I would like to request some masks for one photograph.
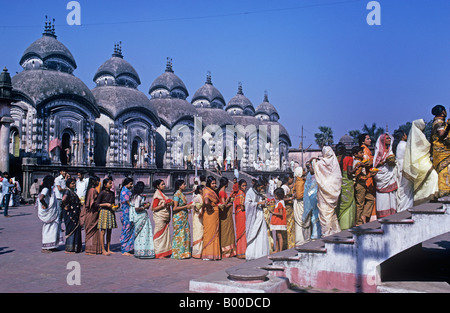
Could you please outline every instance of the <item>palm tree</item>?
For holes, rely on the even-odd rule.
[[[320,133],[318,133],[314,134],[315,138],[316,138],[315,141],[317,144],[321,149],[325,146],[327,145],[331,145],[333,142],[333,132],[331,128],[326,126],[319,126]]]
[[[370,137],[373,143],[375,143],[379,136],[385,132],[385,129],[381,127],[377,127],[376,124],[377,123],[373,123],[371,127],[367,126],[367,124],[364,124],[362,131],[363,133],[367,133]]]

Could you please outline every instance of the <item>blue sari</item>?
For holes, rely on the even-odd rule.
[[[142,207],[142,197],[138,195],[131,205],[130,210],[130,220],[134,225],[134,257],[142,259],[147,258],[155,258],[155,253],[153,237],[153,232],[151,222],[147,210],[136,212],[135,207]]]
[[[128,203],[131,198],[131,191],[124,186],[121,191],[120,196],[120,201],[121,207],[120,214],[120,218],[122,226],[122,232],[120,238],[121,248],[121,252],[124,253],[132,251],[134,247],[134,226],[130,219],[130,206]]]
[[[311,239],[319,239],[321,236],[321,228],[319,218],[319,210],[317,204],[317,196],[318,186],[314,176],[308,173],[306,179],[304,189],[304,199],[303,197],[304,205],[304,211],[302,217],[303,223],[306,223],[309,218],[311,219],[311,228],[312,226],[311,235]]]

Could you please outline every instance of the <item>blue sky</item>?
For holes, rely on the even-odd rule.
[[[375,123],[392,131],[402,124],[420,118],[432,120],[431,109],[436,103],[450,108],[450,0],[378,0],[381,7],[381,25],[369,26],[366,21],[368,0],[282,0],[276,1],[258,0],[198,1],[194,0],[148,1],[81,0],[81,26],[69,26],[66,21],[68,0],[12,1],[1,0],[2,16],[0,23],[0,66],[8,68],[12,75],[22,70],[18,63],[25,49],[42,35],[46,15],[56,19],[56,36],[73,54],[78,66],[74,74],[85,82],[89,88],[94,88],[93,77],[99,66],[112,56],[114,43],[121,41],[124,58],[137,70],[142,83],[138,88],[147,95],[151,82],[165,70],[166,57],[172,57],[174,71],[185,83],[191,96],[204,84],[207,71],[211,71],[213,84],[219,89],[227,102],[236,94],[238,82],[242,82],[244,93],[256,107],[262,102],[265,90],[281,117],[280,121],[290,133],[294,148],[299,146],[302,125],[304,129],[304,145],[315,147],[314,136],[320,126],[332,127],[335,142],[350,130],[361,129],[363,125]]]

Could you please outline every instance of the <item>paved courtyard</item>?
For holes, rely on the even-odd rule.
[[[155,259],[143,260],[121,255],[119,242],[120,232],[120,220],[117,213],[118,227],[112,231],[112,248],[115,254],[108,256],[99,255],[90,257],[83,252],[78,254],[65,254],[64,246],[60,246],[59,251],[48,254],[41,252],[41,233],[42,225],[33,206],[10,207],[10,218],[5,218],[2,210],[0,217],[0,293],[52,293],[83,292],[111,293],[118,292],[123,293],[134,292],[157,293],[189,293],[189,280],[228,268],[246,261],[237,258],[225,259],[221,261],[204,261],[196,259],[179,260],[167,259]],[[67,278],[72,279],[74,268],[68,265],[72,260],[80,263],[80,285],[68,285]]]

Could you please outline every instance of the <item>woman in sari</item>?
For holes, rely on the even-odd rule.
[[[338,204],[336,210],[337,217],[339,222],[340,229],[345,230],[355,226],[356,212],[355,194],[354,193],[355,188],[353,178],[353,158],[347,155],[345,145],[342,143],[338,143],[336,146],[336,150],[338,162],[340,167],[342,178],[342,182],[341,193],[339,197]]]
[[[397,180],[398,184],[397,197],[397,212],[401,212],[410,208],[414,205],[414,197],[413,188],[414,190],[413,182],[405,177],[403,174],[403,167],[408,137],[406,133],[402,130],[394,132],[394,138],[393,151],[396,157],[397,163]]]
[[[206,182],[206,186],[203,191],[203,201],[205,209],[203,216],[203,247],[202,256],[203,260],[221,260],[220,232],[219,231],[220,226],[219,211],[219,207],[220,200],[215,190],[216,188],[216,180],[213,176],[209,176]]]
[[[321,230],[319,218],[319,210],[317,204],[317,196],[318,186],[315,177],[313,168],[311,162],[306,162],[305,166],[306,166],[308,172],[306,177],[304,189],[304,198],[303,196],[304,204],[304,210],[302,216],[302,221],[304,225],[310,223],[311,225],[311,240],[315,240],[321,238]]]
[[[185,180],[177,180],[175,183],[175,189],[176,191],[173,198],[172,219],[173,229],[172,250],[172,254],[171,258],[176,259],[186,259],[191,257],[191,247],[190,228],[188,218],[188,209],[192,208],[187,202],[186,198],[183,192],[186,188]]]
[[[374,167],[378,169],[378,171],[374,177],[374,180],[376,188],[376,203],[377,219],[394,214],[397,212],[397,190],[398,188],[396,172],[396,162],[395,157],[392,151],[392,147],[391,142],[393,141],[389,134],[383,134],[379,136],[376,144],[374,158]]]
[[[170,237],[169,225],[170,221],[170,208],[173,201],[167,197],[164,193],[165,187],[165,183],[162,179],[158,179],[152,183],[155,190],[153,197],[152,204],[153,217],[155,229],[154,230],[154,237],[153,237],[155,249],[155,257],[160,258],[169,257],[172,253],[172,247]]]
[[[63,214],[66,235],[65,240],[65,253],[77,253],[81,252],[82,248],[82,240],[80,220],[81,202],[76,193],[75,194],[76,181],[75,179],[69,178],[66,182],[66,186],[67,186],[63,192],[62,202]]]
[[[61,242],[60,231],[61,226],[59,217],[61,212],[61,208],[57,206],[57,200],[54,191],[54,176],[48,175],[43,178],[42,186],[41,184],[38,197],[38,217],[43,222],[42,233],[42,253],[50,253],[57,250],[56,249]]]
[[[192,256],[193,258],[200,259],[202,254],[203,244],[203,193],[204,185],[198,185],[194,192],[194,196],[192,200],[194,206],[192,213],[192,233],[193,231]]]
[[[84,218],[85,240],[85,254],[92,255],[101,254],[102,250],[100,238],[100,233],[98,227],[99,209],[96,204],[96,200],[99,193],[97,189],[100,184],[100,179],[97,177],[89,177],[89,184],[85,201],[84,206]]]
[[[222,258],[227,258],[231,257],[236,256],[236,252],[235,235],[233,217],[233,203],[234,199],[231,197],[235,195],[234,194],[230,197],[228,197],[226,190],[228,186],[228,179],[225,177],[221,177],[217,191],[220,202],[219,208],[220,208],[219,214],[220,222],[220,238],[222,254]]]
[[[283,236],[286,236],[286,238],[283,238],[284,245],[284,249],[289,249],[295,247],[296,238],[295,232],[294,209],[294,198],[292,189],[294,181],[294,177],[292,173],[288,173],[284,178],[283,183],[281,187],[284,190],[285,194],[284,202],[286,211],[286,217],[287,223],[286,228],[286,232],[283,232]]]
[[[145,196],[142,194],[146,185],[139,180],[134,187],[130,200],[130,206],[129,217],[134,226],[134,257],[141,259],[155,258],[155,254],[153,238],[153,232],[151,222],[148,216],[147,210],[149,209],[150,203],[145,201]]]
[[[319,212],[319,218],[321,226],[322,234],[324,237],[332,235],[341,231],[335,210],[337,205],[342,186],[342,174],[335,154],[330,146],[324,146],[322,150],[322,158],[313,158],[312,163],[318,188],[317,197]]]
[[[303,177],[303,169],[301,166],[297,166],[294,171],[295,181],[293,189],[294,191],[295,197],[293,201],[295,228],[295,241],[296,247],[310,241],[311,237],[311,231],[310,218],[304,224],[302,218],[304,211],[304,195],[305,181]]]
[[[244,205],[246,214],[246,229],[247,247],[245,255],[247,261],[269,255],[270,252],[269,247],[268,233],[266,223],[264,216],[263,207],[266,203],[261,193],[264,189],[265,183],[262,179],[258,179],[251,189],[246,194]]]
[[[431,142],[432,144],[432,155],[434,168],[438,174],[439,180],[438,178],[439,197],[444,197],[450,195],[450,139],[448,136],[450,128],[450,123],[446,122],[447,113],[445,109],[442,105],[436,105],[432,110],[432,114],[435,116],[433,121],[432,128]]]
[[[236,236],[236,248],[237,258],[245,259],[245,254],[247,246],[246,235],[246,223],[245,200],[246,195],[245,192],[247,187],[247,183],[243,178],[238,183],[239,188],[235,196],[234,203],[235,216]]]
[[[413,184],[414,204],[415,206],[430,200],[434,200],[437,196],[439,191],[438,182],[439,178],[437,173],[434,169],[430,157],[430,149],[431,145],[423,132],[426,125],[423,119],[413,121],[408,140],[403,165],[403,177],[409,180]]]
[[[130,256],[133,249],[134,241],[134,233],[133,224],[130,220],[129,214],[130,206],[131,191],[133,187],[133,180],[127,177],[123,180],[122,187],[120,194],[120,202],[121,206],[120,213],[120,217],[122,228],[120,239],[122,255]]]

